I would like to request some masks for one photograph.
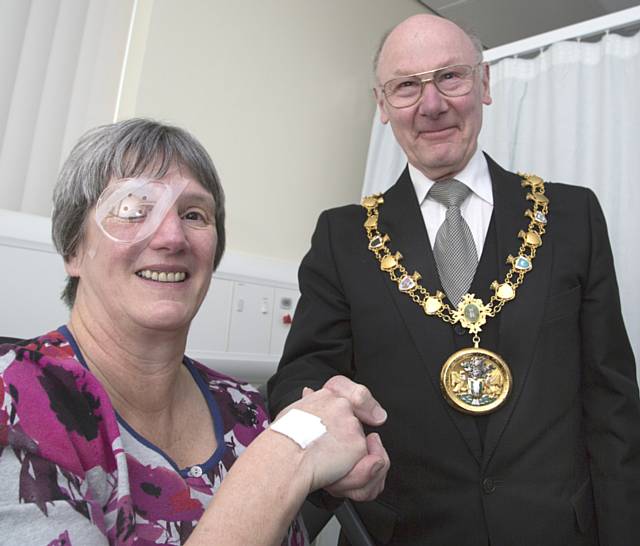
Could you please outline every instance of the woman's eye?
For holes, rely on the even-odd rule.
[[[199,226],[208,226],[211,222],[208,215],[203,212],[199,210],[189,210],[182,214],[183,219],[192,225]]]

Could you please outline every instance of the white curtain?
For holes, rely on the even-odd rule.
[[[380,121],[378,109],[374,118],[365,171],[365,176],[362,191],[362,196],[370,195],[374,193],[383,192],[391,186],[398,178],[407,163],[407,158],[394,136],[390,124],[383,125]]]
[[[485,109],[483,129],[480,139],[482,148],[507,169],[533,172],[548,180],[565,182],[592,188],[598,196],[607,218],[620,288],[624,316],[638,365],[640,354],[640,291],[636,287],[640,265],[640,241],[636,219],[640,212],[640,182],[637,175],[640,163],[640,33],[630,37],[608,33],[595,43],[580,41],[557,42],[532,59],[509,58],[497,61],[491,67],[491,91],[494,103]],[[389,128],[381,125],[376,115],[373,126],[363,194],[386,190],[395,180],[406,162]]]
[[[50,212],[52,187],[62,161],[79,136],[91,126],[113,121],[134,0],[0,0],[0,208],[48,216]]]

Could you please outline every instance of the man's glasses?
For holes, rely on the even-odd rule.
[[[448,97],[458,97],[468,94],[473,87],[475,71],[481,63],[474,65],[453,65],[429,71],[392,79],[383,84],[382,91],[388,103],[394,108],[405,108],[415,105],[421,97],[425,86],[428,82],[432,82],[441,94]]]

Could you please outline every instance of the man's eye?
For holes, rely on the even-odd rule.
[[[391,94],[399,93],[403,94],[412,92],[416,89],[420,87],[420,81],[415,78],[410,78],[408,79],[404,79],[393,82],[393,85],[389,87],[391,87]]]
[[[420,85],[419,81],[415,79],[405,79],[407,80],[402,80],[398,81],[395,87],[396,90],[409,90],[416,87]]]
[[[455,71],[448,71],[439,75],[440,80],[446,80],[459,79],[460,77],[460,73]]]

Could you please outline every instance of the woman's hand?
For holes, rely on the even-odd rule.
[[[361,423],[377,427],[386,421],[386,413],[365,386],[356,383],[343,376],[336,376],[329,380],[320,391],[315,392],[308,388],[304,389],[302,399],[283,410],[279,417],[294,407],[320,417],[327,428],[326,438],[320,437],[305,450],[305,458],[312,463],[311,491],[323,487],[332,495],[338,497],[346,497],[359,501],[372,500],[382,491],[390,464],[389,458],[378,434],[372,433],[365,437]]]
[[[276,422],[294,408],[319,417],[326,428],[326,432],[315,440],[302,451],[301,470],[308,472],[309,492],[327,486],[345,476],[367,453],[367,443],[360,421],[355,415],[352,405],[346,398],[338,396],[328,389],[323,388],[315,392],[310,389],[305,389],[302,398],[284,409],[276,418]]]

